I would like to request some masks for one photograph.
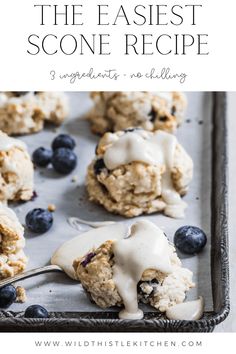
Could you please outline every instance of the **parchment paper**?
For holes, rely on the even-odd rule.
[[[54,223],[52,229],[43,235],[33,236],[26,231],[26,253],[30,258],[28,268],[29,269],[49,264],[52,253],[64,242],[78,235],[78,231],[74,230],[67,222],[68,217],[75,216],[90,220],[112,220],[119,221],[124,220],[127,224],[133,221],[107,213],[103,208],[88,202],[84,184],[87,166],[93,157],[95,148],[99,138],[90,132],[89,123],[82,117],[92,105],[88,93],[69,93],[70,107],[70,115],[66,123],[55,131],[55,127],[47,127],[43,132],[20,138],[27,143],[30,153],[40,146],[49,147],[54,137],[61,132],[72,134],[77,142],[76,152],[78,156],[78,166],[69,176],[59,176],[51,168],[35,170],[35,188],[39,197],[33,201],[13,207],[24,225],[25,214],[33,208],[38,207],[47,208],[48,204],[53,203],[57,206],[54,215]],[[208,237],[208,242],[203,252],[197,256],[180,256],[184,265],[193,271],[196,288],[190,291],[187,299],[195,299],[199,294],[205,298],[206,310],[212,310],[212,299],[210,269],[210,246],[211,242],[210,227],[211,210],[210,205],[211,177],[211,125],[210,121],[211,109],[211,93],[187,93],[188,99],[188,108],[185,121],[178,130],[177,135],[181,143],[192,157],[194,162],[194,178],[191,184],[189,192],[184,199],[188,204],[185,219],[176,220],[157,214],[145,217],[151,220],[164,230],[172,241],[175,230],[182,225],[195,225],[201,227],[206,233]],[[80,285],[63,274],[52,273],[19,282],[27,291],[28,301],[24,304],[13,304],[9,310],[21,311],[31,304],[40,304],[44,306],[50,311],[101,311],[97,306],[91,303]],[[72,176],[78,176],[77,182],[72,182]],[[84,231],[90,228],[83,226]]]

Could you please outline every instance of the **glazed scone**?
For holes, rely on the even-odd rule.
[[[21,272],[25,269],[27,262],[27,258],[25,255],[23,250],[25,245],[24,230],[17,217],[13,210],[5,206],[0,203],[0,279],[4,278],[11,277]]]
[[[101,139],[96,149],[96,156],[88,168],[87,179],[87,188],[90,200],[103,205],[108,211],[130,217],[162,211],[165,214],[172,217],[183,217],[186,205],[181,198],[187,191],[193,174],[193,163],[190,157],[179,143],[174,135],[162,131],[148,132],[138,128],[114,133],[106,133]]]
[[[37,132],[43,129],[45,122],[50,122],[59,126],[64,120],[68,113],[68,106],[65,94],[58,92],[0,92],[0,129],[9,135],[17,135],[33,133]]]
[[[173,245],[169,243],[164,234],[160,235],[166,244],[164,245],[158,241],[157,245],[153,244],[153,240],[149,236],[156,229],[160,231],[157,227],[147,220],[137,222],[131,226],[131,234],[133,238],[137,237],[141,238],[141,242],[142,250],[147,248],[146,258],[152,258],[155,254],[155,248],[161,247],[160,256],[157,255],[155,268],[152,262],[153,268],[145,269],[135,285],[136,296],[140,302],[149,304],[162,312],[164,312],[172,306],[183,302],[187,291],[194,286],[192,279],[192,271],[182,267],[181,262],[176,253]],[[117,262],[117,246],[116,241],[107,241],[98,248],[91,250],[87,255],[74,261],[74,267],[78,279],[89,294],[94,302],[101,308],[105,308],[116,305],[120,306],[127,301],[122,296],[117,286],[117,276],[115,267]],[[131,244],[127,246],[134,246],[128,254],[128,258],[126,252],[126,244],[130,237],[121,241],[120,250],[126,260],[129,267],[125,274],[130,271],[131,276],[125,279],[124,286],[128,292],[128,299],[133,290],[128,288],[128,284],[132,283],[132,276],[134,272],[133,265],[135,269],[139,268],[138,262],[143,260],[138,244]],[[148,260],[144,259],[144,263]],[[147,243],[145,245],[145,238]],[[153,251],[153,255],[150,247]],[[166,266],[166,272],[164,271]]]
[[[158,129],[170,132],[174,132],[175,130],[182,122],[187,102],[184,94],[179,92],[126,92],[122,92],[93,92],[91,96],[94,102],[94,106],[88,116],[91,123],[91,128],[94,133],[99,134],[103,134],[106,132],[114,132],[132,127],[140,127],[151,132]]]
[[[25,144],[21,141],[10,137],[6,134],[0,131],[0,202],[15,201],[25,201],[30,200],[33,194],[33,176],[34,172],[32,163]]]

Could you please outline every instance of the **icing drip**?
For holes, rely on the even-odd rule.
[[[78,281],[73,265],[74,260],[93,253],[95,249],[108,240],[113,241],[114,264],[112,269],[113,273],[113,280],[123,301],[125,308],[119,313],[119,317],[125,319],[139,319],[143,317],[143,313],[138,306],[137,284],[140,281],[145,270],[152,269],[165,273],[167,275],[172,273],[175,269],[171,262],[172,249],[167,239],[164,234],[156,225],[149,221],[145,220],[140,220],[135,223],[127,230],[127,226],[123,223],[116,223],[111,225],[90,230],[68,241],[59,248],[54,254],[51,259],[51,263],[57,265],[65,271],[69,277]],[[203,313],[199,311],[200,303],[196,303],[185,303],[182,309],[181,304],[171,307],[167,312],[168,318],[175,318],[183,316],[187,316],[193,319],[199,317]]]
[[[198,300],[186,302],[184,303],[178,304],[169,308],[166,312],[166,314],[167,318],[175,320],[190,320],[188,321],[194,320],[198,320],[202,317],[204,309],[204,300],[201,296]]]
[[[82,224],[90,226],[94,228],[97,228],[114,224],[116,222],[110,221],[90,221],[82,219],[75,217],[69,217],[68,220],[69,225],[79,231],[82,229],[80,224]]]
[[[171,174],[174,162],[174,155],[177,143],[176,137],[171,134],[161,131],[157,131],[152,134],[146,132],[142,130],[136,130],[138,131],[125,133],[107,149],[104,155],[104,163],[108,169],[112,170],[122,165],[128,164],[135,161],[138,161],[154,165],[165,165],[165,171],[162,177],[162,199],[167,204],[164,211],[166,215],[177,218],[181,218],[184,217],[184,211],[187,205],[181,198],[179,194],[175,189],[172,182]]]
[[[169,249],[169,243],[163,232],[156,226],[152,223],[148,221],[143,220],[137,222],[131,226],[130,235],[128,238],[114,242],[113,247],[114,256],[115,263],[113,267],[113,279],[121,297],[122,297],[125,308],[119,313],[119,317],[125,319],[139,319],[143,317],[143,312],[138,308],[137,291],[137,284],[140,280],[144,271],[147,269],[155,269],[164,273],[168,274],[172,272]]]
[[[125,237],[127,228],[124,223],[117,223],[107,226],[101,227],[85,232],[74,238],[66,242],[56,250],[51,259],[51,264],[57,265],[63,269],[67,274],[67,275],[73,279],[76,279],[75,272],[73,268],[73,261],[77,258],[82,257],[92,250],[99,247],[100,245],[108,240],[112,240],[121,239]]]

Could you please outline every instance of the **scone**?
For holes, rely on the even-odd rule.
[[[68,113],[68,110],[66,97],[63,93],[57,92],[0,92],[0,130],[1,130],[10,135],[17,135],[33,133],[37,132],[43,129],[45,122],[50,122],[54,124],[59,125],[63,122]]]
[[[96,149],[96,156],[88,168],[87,179],[87,188],[90,200],[103,205],[108,211],[129,217],[163,211],[165,215],[172,217],[179,218],[184,217],[184,211],[187,204],[180,198],[186,193],[193,174],[193,163],[190,157],[179,143],[174,135],[159,130],[154,132],[148,132],[144,130],[136,128],[114,133],[106,133],[101,139]]]
[[[25,201],[30,200],[33,194],[33,165],[30,157],[27,151],[26,145],[22,141],[10,137],[6,134],[0,131],[0,202],[15,201]]]
[[[116,305],[120,306],[124,304],[129,313],[137,313],[137,307],[133,307],[133,304],[138,301],[149,304],[164,313],[170,307],[183,302],[187,291],[194,286],[192,279],[192,271],[182,267],[181,262],[176,253],[173,245],[169,243],[165,235],[159,228],[149,221],[145,220],[141,220],[132,225],[129,236],[120,241],[107,241],[98,248],[92,250],[83,257],[74,261],[74,268],[78,279],[89,294],[94,302],[101,308],[105,308]]]
[[[146,130],[151,131],[160,129],[165,131],[172,132],[179,126],[183,119],[183,117],[186,107],[186,99],[184,94],[179,92],[146,92],[141,91],[137,92],[93,92],[91,96],[94,102],[94,107],[89,114],[88,117],[91,123],[91,128],[94,133],[103,134],[106,132],[114,132],[132,127],[141,127]]]
[[[25,269],[27,262],[27,258],[24,253],[23,249],[25,245],[24,230],[17,217],[13,210],[4,206],[0,202],[0,279],[4,278],[11,277],[21,272]]]

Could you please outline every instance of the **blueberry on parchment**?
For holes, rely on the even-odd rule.
[[[35,165],[41,167],[46,167],[51,161],[53,153],[52,152],[50,149],[47,149],[43,147],[39,147],[33,152],[32,159]]]
[[[76,145],[75,141],[70,135],[66,134],[60,134],[53,140],[52,145],[52,149],[55,150],[62,147],[67,148],[72,150],[74,149]]]
[[[64,175],[68,174],[74,170],[77,164],[77,157],[75,153],[70,149],[62,147],[55,150],[52,157],[52,164],[55,170],[59,173]]]
[[[177,248],[182,252],[187,254],[191,254],[198,253],[205,247],[207,240],[206,234],[199,227],[186,225],[181,227],[175,232],[174,239],[174,243]]]
[[[25,220],[27,228],[32,232],[41,234],[47,232],[51,227],[53,223],[53,218],[52,213],[47,210],[40,208],[35,208],[27,213]]]

